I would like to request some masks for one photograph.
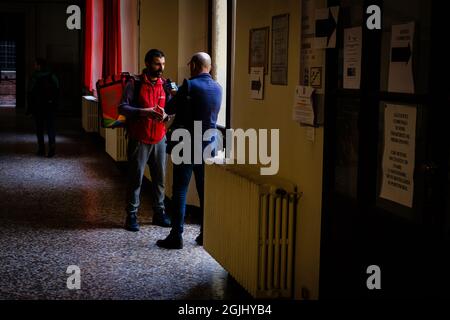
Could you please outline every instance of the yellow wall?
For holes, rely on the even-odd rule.
[[[122,71],[127,72],[135,73],[139,73],[138,63],[138,20],[139,20],[137,8],[138,8],[138,0],[127,0],[125,1],[121,1],[120,5],[121,7],[121,21],[122,43],[122,47],[127,48],[122,53]]]
[[[140,71],[145,67],[144,59],[148,49],[157,48],[163,51],[166,57],[166,66],[164,74],[164,78],[170,78],[176,80],[178,77],[178,0],[167,0],[163,1],[149,0],[141,0],[140,17],[140,37],[139,60]]]
[[[308,288],[312,300],[318,298],[321,212],[322,183],[323,129],[316,129],[315,143],[307,142],[306,130],[292,120],[292,115],[295,87],[299,82],[300,28],[301,1],[295,0],[263,0],[256,2],[252,0],[237,0],[235,76],[233,85],[234,93],[231,113],[233,128],[255,128],[280,129],[280,166],[279,175],[296,183],[304,194],[300,201],[299,210],[299,219],[297,228],[296,259],[296,298],[300,299],[302,287]],[[270,71],[265,80],[265,99],[261,101],[249,99],[249,91],[248,87],[249,79],[248,69],[249,45],[249,29],[254,28],[271,26],[272,16],[286,13],[290,13],[289,48],[289,63],[288,86],[276,86],[270,84]]]
[[[296,183],[303,195],[299,205],[299,218],[297,228],[296,259],[296,283],[295,297],[300,300],[302,288],[307,288],[312,299],[318,298],[320,251],[323,145],[323,128],[316,129],[315,143],[308,142],[305,129],[292,120],[292,114],[295,86],[299,83],[300,37],[300,27],[301,1],[297,0],[237,0],[235,67],[231,116],[232,127],[246,129],[251,128],[280,129],[280,166],[279,175]],[[198,49],[205,44],[205,34],[200,32],[194,40],[192,35],[187,39],[180,39],[187,29],[200,30],[205,26],[205,21],[200,14],[195,18],[189,19],[193,10],[185,11],[180,10],[187,5],[176,0],[160,2],[153,0],[142,0],[141,7],[140,48],[140,67],[144,65],[144,55],[149,48],[158,47],[166,53],[166,76],[177,80],[178,72],[185,73],[183,64],[191,49]],[[270,84],[270,71],[265,80],[265,100],[259,101],[249,99],[248,49],[249,41],[249,29],[254,28],[271,26],[272,16],[290,13],[289,48],[289,63],[288,86],[276,86]],[[189,21],[194,21],[189,27]],[[181,78],[185,75],[180,73]]]
[[[178,27],[179,31],[178,54],[178,82],[182,84],[183,78],[190,78],[190,71],[187,64],[194,53],[201,51],[207,52],[208,40],[208,5],[207,0],[179,0],[179,21]]]

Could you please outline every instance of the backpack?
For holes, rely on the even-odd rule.
[[[126,119],[124,115],[119,114],[119,106],[121,102],[124,90],[128,81],[134,81],[137,77],[126,72],[120,74],[107,77],[107,78],[98,80],[96,84],[99,104],[99,109],[102,121],[101,122],[102,128],[115,128],[126,127]]]
[[[136,75],[125,72],[121,72],[123,73],[111,76],[104,79],[100,79],[96,84],[97,89],[100,112],[102,119],[101,123],[103,128],[127,128],[126,117],[119,113],[119,106],[122,100],[125,89],[130,82],[134,88],[134,93],[133,100],[136,104],[139,98],[142,81],[141,75]],[[163,87],[165,88],[165,82],[164,79]],[[165,90],[167,96],[168,92]]]

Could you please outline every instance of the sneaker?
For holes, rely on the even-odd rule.
[[[203,246],[203,235],[201,232],[196,238],[195,240],[198,245]]]
[[[157,246],[162,248],[169,249],[182,249],[183,247],[183,240],[181,236],[179,237],[173,236],[170,234],[163,240],[158,240],[156,243]]]
[[[163,227],[171,227],[171,220],[169,216],[165,213],[164,212],[160,213],[154,213],[152,221],[152,224],[155,225]]]
[[[136,232],[140,230],[139,225],[137,221],[137,216],[134,214],[130,214],[132,215],[127,215],[125,225],[125,229],[129,231]]]

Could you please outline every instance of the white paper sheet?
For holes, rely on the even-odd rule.
[[[413,71],[413,56],[414,40],[415,26],[414,21],[410,23],[401,25],[396,25],[392,26],[391,52],[389,72],[388,91],[398,93],[408,93],[412,94],[415,93]]]
[[[417,111],[415,106],[389,105],[385,106],[385,126],[384,151],[382,167],[383,171],[382,185],[380,197],[411,208],[413,207],[414,182],[415,152],[416,118]]]
[[[264,68],[262,67],[253,67],[251,68],[250,77],[250,96],[253,100],[254,99],[262,100],[264,96],[263,97],[264,87]]]
[[[313,102],[312,97],[315,89],[311,87],[301,86],[296,86],[295,99],[293,111],[293,120],[299,122],[300,124],[312,126],[314,125],[315,118],[313,106]]]
[[[356,28],[345,29],[344,34],[344,79],[343,83],[344,89],[360,89],[361,77],[361,66],[362,44],[362,27],[354,27]]]

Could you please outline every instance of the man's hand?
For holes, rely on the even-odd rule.
[[[154,109],[155,111],[155,118],[157,121],[164,122],[168,117],[169,116],[165,113],[164,109],[157,105]]]
[[[169,116],[165,113],[164,109],[159,106],[155,106],[154,108],[147,108],[141,109],[141,116],[144,117],[148,117],[156,120],[160,122],[163,122]]]
[[[154,112],[153,108],[143,108],[141,109],[140,110],[140,117],[145,117],[154,118]]]

